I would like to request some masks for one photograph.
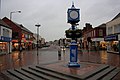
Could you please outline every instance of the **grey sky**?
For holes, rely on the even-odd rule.
[[[80,19],[79,25],[78,27],[82,29],[84,26],[86,22],[88,22],[90,23],[95,27],[103,23],[105,23],[109,21],[114,17],[120,12],[120,0],[6,0],[1,0],[1,13],[0,17],[2,18],[5,16],[9,18],[10,16],[10,12],[14,11],[21,10],[22,13],[21,14],[17,13],[14,13],[12,17],[12,20],[15,22],[22,24],[27,28],[33,32],[34,33],[36,33],[37,29],[35,26],[35,24],[39,23],[41,24],[40,31],[41,36],[45,38],[47,40],[45,41],[53,40],[66,37],[65,36],[65,30],[70,28],[70,24],[67,23],[67,9],[71,7],[71,5],[72,1],[74,1],[75,5],[76,8],[80,8],[81,18],[80,17],[81,21]]]

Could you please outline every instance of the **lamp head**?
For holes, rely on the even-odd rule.
[[[17,11],[20,13],[21,13],[21,11]]]
[[[36,24],[35,26],[40,27],[41,25],[40,24]]]

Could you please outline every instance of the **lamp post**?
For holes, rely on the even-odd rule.
[[[10,20],[12,20],[12,14],[15,13],[21,13],[21,11],[14,11],[10,12]],[[10,40],[9,42],[9,54],[10,52]],[[11,24],[10,25],[11,27]]]
[[[39,23],[35,25],[37,28],[37,57],[38,55],[38,43],[39,39],[38,41],[39,35],[39,28],[41,25]]]
[[[15,13],[21,13],[21,11],[12,11],[14,12],[10,12],[10,20],[12,20],[12,14]]]

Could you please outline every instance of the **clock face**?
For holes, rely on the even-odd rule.
[[[78,12],[76,11],[72,11],[70,12],[70,16],[73,20],[74,19],[78,18]]]

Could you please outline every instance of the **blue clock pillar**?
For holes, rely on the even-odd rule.
[[[70,34],[71,34],[70,36],[69,34],[69,30],[68,29],[68,33],[66,31],[66,35],[67,33],[69,36],[69,38],[72,38],[70,46],[70,61],[68,65],[68,67],[80,67],[80,63],[79,65],[77,61],[78,59],[78,48],[76,40],[77,39],[76,32],[76,26],[79,21],[80,21],[80,17],[79,10],[81,9],[77,9],[74,7],[74,3],[72,3],[72,7],[68,9],[67,15],[68,19],[68,23],[72,24],[71,25],[71,29],[72,29]],[[65,36],[67,37],[67,35]]]

